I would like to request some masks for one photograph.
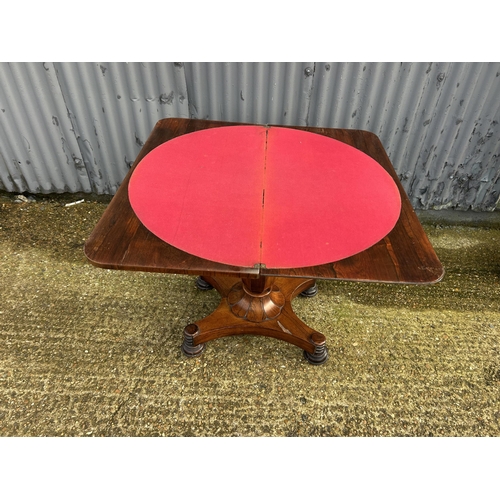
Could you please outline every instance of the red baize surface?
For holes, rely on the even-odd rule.
[[[129,182],[129,197],[132,208],[143,224],[155,235],[170,244],[189,253],[209,260],[242,267],[264,264],[268,268],[287,268],[313,266],[340,260],[367,249],[388,234],[399,218],[401,203],[398,188],[388,173],[373,158],[350,146],[322,135],[286,128],[248,125],[208,129],[180,136],[155,148],[138,164]]]

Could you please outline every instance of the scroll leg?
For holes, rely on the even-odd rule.
[[[292,335],[297,338],[300,338],[300,342],[288,340],[290,342],[300,347],[304,350],[304,357],[310,364],[319,365],[327,361],[328,357],[328,350],[326,346],[326,337],[321,333],[311,328],[295,315],[289,303],[288,302],[286,309],[277,322],[278,326],[284,331]]]

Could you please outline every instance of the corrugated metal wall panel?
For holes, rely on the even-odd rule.
[[[151,63],[57,63],[55,67],[67,108],[80,149],[81,157],[87,171],[93,191],[99,194],[115,192],[148,136],[155,123],[161,118],[173,116],[188,117],[187,93],[183,65],[172,63],[157,64]]]
[[[309,121],[310,125],[371,130],[380,137],[415,208],[445,208],[452,207],[461,209],[494,210],[500,196],[500,182],[498,170],[499,136],[495,129],[500,118],[500,63],[316,63],[314,88],[312,94]]]
[[[61,192],[90,191],[90,186],[86,172],[81,170],[73,158],[78,158],[78,147],[66,113],[64,99],[54,75],[53,64],[0,63],[0,189],[18,192],[29,191],[34,193],[41,192]]]
[[[196,118],[266,124],[270,123],[286,125],[306,125],[308,115],[314,63],[249,63],[186,63],[186,73],[191,117]]]
[[[376,133],[381,139],[415,207],[493,210],[500,199],[499,148],[498,123],[500,119],[500,63],[329,63],[325,62],[269,63],[0,63],[0,188],[10,191],[114,193],[157,120],[171,116],[247,122],[365,129]]]

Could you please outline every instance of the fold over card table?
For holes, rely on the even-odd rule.
[[[158,122],[131,169],[85,245],[85,255],[95,266],[122,270],[193,274],[199,289],[216,288],[222,300],[213,314],[185,327],[182,350],[188,357],[201,354],[207,341],[228,335],[253,334],[275,337],[301,347],[309,363],[322,364],[328,357],[325,336],[304,324],[293,312],[292,301],[297,295],[313,296],[317,292],[316,279],[328,279],[421,284],[438,282],[443,274],[443,269],[420,223],[378,138],[370,132],[355,130],[254,125],[187,119],[166,119]]]

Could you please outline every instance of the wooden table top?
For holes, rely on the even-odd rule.
[[[208,260],[241,267],[294,268],[311,267],[344,259],[370,247],[389,233],[399,218],[401,206],[399,190],[388,172],[368,155],[342,142],[318,134],[282,127],[243,125],[207,129],[181,136],[160,145],[143,158],[130,178],[128,190],[130,204],[141,222],[156,236],[175,247]]]
[[[202,275],[206,276],[220,274],[241,277],[273,276],[314,278],[403,283],[431,283],[441,280],[443,269],[378,138],[370,132],[354,130],[304,127],[269,127],[200,120],[184,119],[166,119],[158,122],[131,169],[85,245],[85,254],[92,263],[100,267],[115,269]],[[383,193],[368,207],[372,212],[378,208],[382,227],[378,230],[366,231],[353,229],[348,233],[349,224],[345,225],[343,236],[337,239],[324,237],[328,232],[329,217],[318,217],[318,205],[309,194],[299,205],[288,194],[287,179],[270,185],[283,186],[272,190],[268,203],[272,206],[274,194],[274,212],[278,212],[288,195],[291,212],[297,206],[306,214],[302,223],[305,229],[295,231],[293,240],[300,240],[301,235],[307,232],[307,218],[313,216],[324,226],[310,232],[308,238],[319,236],[313,247],[319,249],[321,265],[316,265],[318,257],[306,259],[307,253],[296,251],[305,244],[301,241],[287,252],[282,244],[272,242],[279,251],[269,251],[261,261],[255,258],[255,251],[232,261],[234,265],[226,264],[228,258],[215,253],[209,254],[213,260],[207,259],[203,251],[203,239],[196,240],[196,232],[189,233],[185,230],[180,234],[192,236],[187,243],[172,245],[162,240],[172,236],[165,237],[148,218],[148,211],[141,212],[141,202],[137,200],[136,191],[141,192],[143,206],[147,206],[147,195],[154,192],[154,185],[146,182],[142,191],[135,188],[143,167],[156,168],[151,160],[161,152],[175,154],[175,145],[187,144],[186,138],[209,138],[207,144],[213,144],[215,151],[222,136],[220,126],[241,141],[244,128],[247,137],[258,142],[264,130],[268,141],[268,131],[272,130],[271,139],[277,146],[266,151],[279,163],[289,151],[295,152],[288,142],[297,137],[312,141],[310,150],[318,151],[326,144],[324,154],[354,154],[359,170],[350,172],[348,181],[352,182],[351,176],[361,179],[366,173],[363,169],[368,169],[373,177],[372,193]],[[241,192],[235,191],[234,198],[242,200],[241,208],[256,196],[253,191],[263,190],[259,182],[247,182]],[[323,206],[328,196],[328,186],[316,181],[316,190],[322,198]],[[361,208],[354,204],[352,210],[357,218],[365,219],[365,228],[369,217],[364,215]],[[368,192],[354,190],[351,197],[347,196],[344,200],[362,199]],[[226,207],[217,205],[220,212],[226,213],[226,218],[235,217],[236,224],[243,215],[227,213]],[[198,189],[194,204],[203,207],[203,189]],[[378,174],[372,164],[383,167],[390,176]],[[215,230],[220,232],[230,221],[225,219]],[[250,221],[248,231],[263,231]],[[354,245],[349,246],[346,234],[353,234]],[[281,219],[274,227],[286,227],[287,220]],[[232,247],[246,250],[248,245],[237,246],[238,238]],[[273,179],[273,171],[270,167],[266,182]],[[170,234],[174,234],[178,222],[175,218]],[[399,190],[399,197],[392,196],[391,189]],[[288,222],[288,233],[294,230],[293,223]],[[207,214],[206,220],[214,221],[214,214]],[[190,132],[213,130],[209,133],[195,134]],[[288,235],[283,228],[280,242]],[[136,212],[152,231],[148,230],[137,216]],[[337,259],[343,252],[351,257]],[[370,247],[358,253],[355,244],[360,248]],[[293,161],[294,155],[289,153],[287,161]],[[327,148],[335,146],[336,150],[329,153]],[[256,148],[256,158],[263,152]],[[190,203],[190,198],[183,198],[183,203]],[[185,180],[181,181],[179,189],[183,188]],[[335,198],[343,196],[340,190]],[[385,199],[389,199],[388,205],[383,205]],[[273,227],[269,221],[264,227]],[[336,248],[325,247],[331,243]],[[133,175],[140,162],[137,174]],[[268,165],[273,166],[271,157]],[[132,205],[129,196],[132,191]],[[262,247],[262,240],[256,242]],[[325,137],[337,140],[328,141]]]

